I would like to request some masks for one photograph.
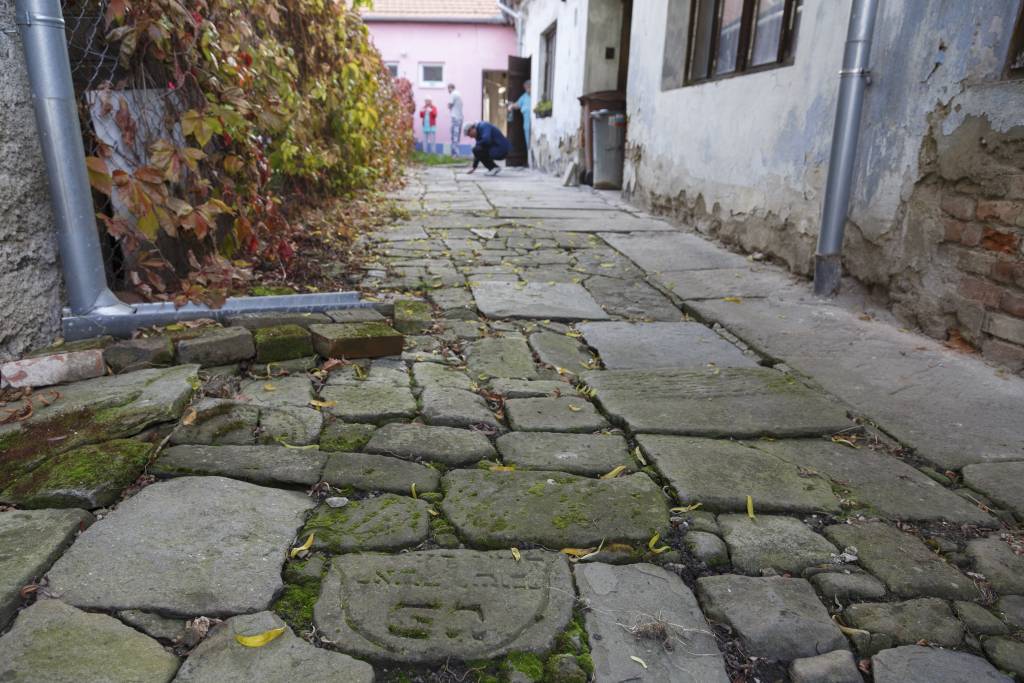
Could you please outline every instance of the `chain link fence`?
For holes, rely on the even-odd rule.
[[[61,3],[68,43],[70,64],[86,155],[103,157],[111,171],[124,171],[130,174],[149,163],[151,145],[161,140],[169,140],[179,145],[183,143],[179,121],[191,98],[174,86],[163,65],[140,59],[131,52],[134,47],[129,40],[120,40],[117,23],[107,21],[112,2],[123,4],[123,0],[67,0]],[[127,259],[152,257],[154,251],[168,263],[187,267],[187,257],[178,241],[162,239],[160,234],[142,252],[129,254],[121,249],[119,241],[100,229],[109,286],[123,292],[138,287]],[[93,192],[97,212],[111,217],[117,216],[134,224],[135,220],[121,203],[115,190],[109,198],[97,192]]]

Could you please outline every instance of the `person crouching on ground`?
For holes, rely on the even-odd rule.
[[[474,161],[471,169],[468,173],[473,173],[481,162],[488,170],[488,175],[497,175],[502,169],[495,164],[495,161],[505,159],[510,151],[510,143],[498,128],[487,122],[478,122],[466,125],[466,135],[476,140],[473,150]]]
[[[424,153],[432,154],[434,151],[437,127],[437,108],[433,105],[432,100],[428,98],[425,101],[423,108],[419,113],[422,123],[422,128],[424,140]]]

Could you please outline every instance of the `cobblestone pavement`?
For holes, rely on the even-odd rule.
[[[434,169],[416,172],[398,198],[409,219],[366,240],[372,254],[362,284],[375,308],[325,314],[245,316],[220,327],[183,327],[140,341],[93,340],[26,363],[26,376],[92,377],[43,389],[2,407],[0,434],[0,677],[4,681],[388,681],[915,682],[1007,681],[1024,676],[1024,445],[1020,436],[1021,383],[878,320],[809,298],[806,286],[598,193],[563,187],[530,172],[480,178]],[[92,378],[96,360],[120,373]]]

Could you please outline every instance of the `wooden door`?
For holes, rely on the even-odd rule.
[[[506,166],[518,166],[522,167],[528,165],[528,153],[523,124],[523,113],[516,110],[511,110],[512,118],[508,126],[508,138],[510,142],[511,150],[506,160]],[[508,56],[508,81],[506,95],[509,103],[514,103],[524,92],[523,83],[530,79],[531,65],[531,59],[512,56]]]

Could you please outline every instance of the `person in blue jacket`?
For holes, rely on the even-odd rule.
[[[495,160],[501,160],[506,158],[510,151],[510,143],[497,127],[487,122],[481,122],[466,124],[466,135],[476,140],[473,150],[474,161],[471,169],[468,173],[473,173],[481,162],[488,170],[488,175],[497,175],[502,169],[495,164]]]

